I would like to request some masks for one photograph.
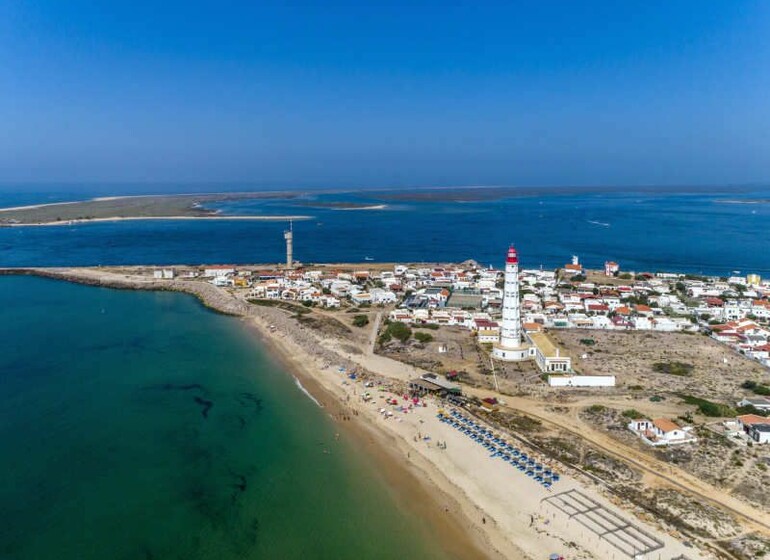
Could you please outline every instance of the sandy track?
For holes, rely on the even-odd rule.
[[[591,444],[604,452],[641,470],[646,475],[645,482],[670,487],[684,491],[705,502],[712,504],[737,516],[744,527],[770,534],[770,515],[760,511],[725,492],[701,480],[671,464],[659,460],[620,442],[597,430],[580,418],[578,414],[581,405],[573,403],[559,405],[571,408],[570,416],[559,415],[543,410],[542,405],[522,398],[500,396],[506,403],[505,408],[524,414],[565,431]],[[481,396],[488,396],[490,391],[475,391]]]

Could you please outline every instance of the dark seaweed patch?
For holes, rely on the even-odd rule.
[[[253,393],[247,392],[241,392],[236,398],[240,405],[245,408],[250,408],[256,414],[260,413],[263,408],[262,400]]]
[[[197,383],[189,384],[180,384],[164,383],[166,384],[146,386],[142,388],[146,390],[179,391],[200,390],[203,394],[208,394],[208,390],[202,385]]]
[[[210,410],[213,406],[213,401],[212,401],[196,396],[194,400],[196,404],[201,405],[201,413],[204,418],[207,419]]]
[[[234,478],[234,482],[229,486],[235,490],[231,495],[231,502],[235,502],[239,496],[247,490],[248,486],[248,480],[244,475],[236,473],[230,471],[231,476]]]

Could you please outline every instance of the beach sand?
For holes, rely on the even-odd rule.
[[[359,355],[341,353],[337,363],[329,363],[327,354],[319,358],[319,352],[306,342],[298,344],[308,333],[297,333],[289,318],[276,309],[260,308],[259,316],[247,319],[260,331],[264,341],[302,381],[317,398],[319,388],[332,397],[331,402],[343,403],[343,411],[353,422],[341,421],[371,439],[369,452],[386,453],[382,458],[384,469],[392,473],[405,469],[419,480],[425,492],[433,497],[434,507],[426,506],[431,519],[440,529],[447,514],[440,506],[446,503],[451,517],[460,518],[452,525],[465,527],[472,541],[490,557],[546,559],[550,553],[560,553],[569,558],[624,558],[623,554],[585,527],[542,500],[560,492],[576,489],[626,520],[642,526],[632,515],[619,509],[594,488],[565,475],[550,492],[502,460],[490,458],[486,451],[456,430],[440,422],[436,416],[441,403],[429,397],[425,406],[387,417],[380,413],[381,408],[395,409],[384,404],[386,398],[397,398],[401,404],[405,402],[401,394],[365,387],[361,381],[352,381],[338,371],[338,365],[354,362],[389,379],[405,380],[415,376],[414,368],[388,358],[364,352]],[[683,554],[692,559],[704,557],[667,534],[645,526],[666,546],[661,552],[672,557]],[[392,475],[389,479],[395,488],[401,488],[404,478]],[[366,403],[362,398],[364,391],[370,391],[375,398]],[[326,340],[325,349],[332,351],[337,343]],[[446,442],[446,449],[436,444]]]

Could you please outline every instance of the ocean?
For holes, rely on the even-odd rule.
[[[509,242],[517,245],[524,267],[559,268],[576,254],[587,267],[600,268],[607,259],[620,263],[622,269],[653,272],[661,270],[725,276],[734,272],[770,274],[765,248],[770,238],[770,188],[746,188],[602,190],[578,189],[529,189],[518,193],[507,189],[498,196],[466,197],[460,200],[437,191],[430,196],[411,196],[419,191],[367,191],[356,193],[306,193],[295,199],[229,201],[213,205],[224,214],[307,215],[310,219],[293,223],[295,258],[305,263],[381,261],[442,262],[474,259],[484,264],[501,265]],[[283,230],[289,225],[283,222],[231,221],[136,221],[33,228],[0,228],[0,266],[32,266],[132,264],[269,263],[284,260]],[[89,193],[20,193],[0,192],[0,206],[81,198]],[[367,205],[378,209],[345,209],[332,206],[342,203]]]
[[[356,448],[355,438],[335,437],[339,428],[263,350],[239,320],[210,312],[185,294],[118,291],[30,277],[0,277],[0,399],[0,558],[18,560],[138,560],[193,560],[343,558],[447,558],[431,528],[395,496],[371,458]]]

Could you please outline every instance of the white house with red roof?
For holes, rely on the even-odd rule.
[[[473,325],[472,329],[476,332],[478,343],[489,343],[493,344],[498,342],[500,335],[500,328],[497,322],[486,319],[477,318],[473,320]]]
[[[638,435],[647,444],[654,446],[674,445],[694,442],[698,440],[692,433],[692,427],[682,427],[668,419],[659,418],[654,420],[644,419],[631,421],[628,425],[628,429]]]

